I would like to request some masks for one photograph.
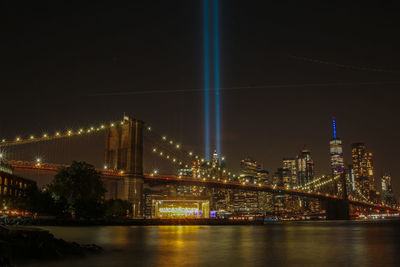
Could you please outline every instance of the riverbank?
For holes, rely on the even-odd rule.
[[[50,260],[63,259],[69,257],[82,257],[89,253],[100,253],[103,249],[95,244],[83,245],[73,242],[69,242],[54,237],[49,231],[36,228],[32,228],[16,226],[0,226],[0,266],[13,266],[12,263],[16,261],[31,260]]]
[[[322,222],[333,222],[335,221],[323,220],[295,220],[291,221],[279,220],[263,220],[262,218],[255,220],[242,220],[220,219],[206,218],[208,219],[132,219],[128,218],[100,219],[88,219],[84,220],[74,219],[63,219],[47,218],[43,219],[23,218],[0,218],[0,227],[2,226],[146,226],[169,225],[261,225],[285,223],[293,224],[297,223]],[[399,223],[400,218],[396,217],[397,218],[392,218],[369,220],[356,220],[342,221],[345,222],[349,222],[383,224],[394,222]]]
[[[262,225],[265,220],[241,220],[219,219],[130,219],[126,218],[116,219],[90,219],[86,220],[70,219],[43,219],[21,218],[0,218],[0,225],[27,226],[108,226],[125,226],[136,225],[140,226],[151,225]]]

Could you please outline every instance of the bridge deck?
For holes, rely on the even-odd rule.
[[[312,198],[321,200],[340,201],[345,201],[342,197],[334,195],[308,191],[308,192],[280,187],[270,185],[250,184],[242,184],[225,180],[223,181],[186,178],[181,178],[175,175],[160,175],[156,176],[148,174],[144,174],[145,183],[166,183],[186,185],[209,186],[221,188],[268,192],[276,194],[289,195]],[[13,168],[22,169],[27,169],[57,173],[55,172],[61,167],[68,167],[68,165],[43,163],[39,164],[21,161],[10,161],[8,162]],[[347,201],[352,205],[373,208],[393,212],[398,212],[400,211],[391,207],[350,199]],[[97,169],[103,177],[117,179],[121,179],[128,176],[122,172],[113,171],[111,170]]]

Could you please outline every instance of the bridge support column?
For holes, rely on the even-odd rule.
[[[117,197],[129,201],[132,203],[133,213],[133,217],[138,217],[142,216],[142,199],[144,178],[143,177],[143,121],[127,118],[129,117],[124,117],[123,123],[107,129],[106,134],[105,161],[105,166],[110,169],[124,172],[124,186],[123,195]]]
[[[129,201],[132,205],[132,217],[141,217],[143,214],[143,207],[142,203],[143,195],[143,187],[144,181],[143,177],[140,177],[128,176],[124,178],[125,194],[125,195],[124,199]]]

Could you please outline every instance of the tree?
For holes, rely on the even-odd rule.
[[[101,203],[104,199],[105,189],[99,173],[95,169],[93,166],[85,162],[81,162],[73,161],[70,166],[59,169],[54,178],[53,182],[49,185],[49,189],[55,201],[65,207],[65,211],[77,217],[92,218],[101,216],[103,211]]]
[[[15,206],[19,209],[23,210],[27,210],[31,212],[36,212],[40,214],[53,215],[60,215],[62,212],[62,206],[58,205],[54,201],[48,189],[46,188],[39,190],[36,184],[29,186],[23,190],[19,197],[15,198]]]

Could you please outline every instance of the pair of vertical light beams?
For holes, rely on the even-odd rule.
[[[219,157],[221,156],[220,135],[220,94],[219,87],[220,89],[219,70],[219,48],[218,15],[218,0],[212,0],[212,16],[210,14],[210,0],[203,0],[204,32],[204,83],[205,89],[204,91],[205,105],[205,156],[207,161],[209,161],[211,153],[210,152],[210,44],[210,19],[212,17],[213,27],[213,40],[212,45],[214,54],[214,77],[215,107],[215,111],[216,151]]]

